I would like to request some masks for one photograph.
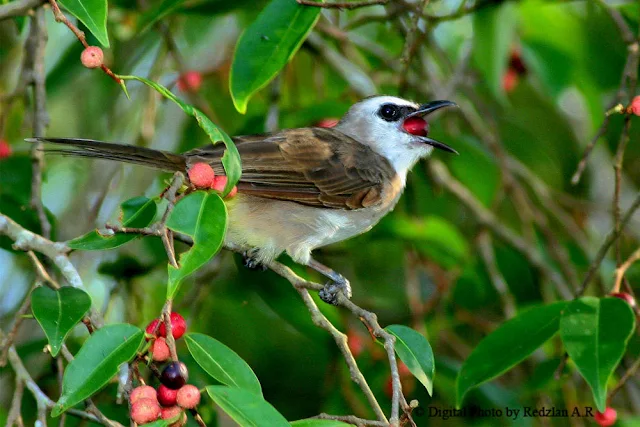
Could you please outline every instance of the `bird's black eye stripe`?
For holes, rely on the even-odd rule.
[[[383,119],[391,122],[396,121],[417,110],[413,107],[407,106],[400,106],[393,104],[383,104],[378,111],[378,115]]]

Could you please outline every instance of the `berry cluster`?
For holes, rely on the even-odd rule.
[[[194,186],[198,188],[203,188],[212,189],[218,192],[222,192],[227,184],[227,177],[223,175],[216,176],[213,170],[209,164],[203,162],[199,162],[192,165],[189,169],[188,173],[189,179]],[[227,197],[232,197],[236,195],[238,190],[235,185]]]
[[[160,384],[157,390],[147,385],[140,386],[132,390],[130,397],[130,414],[133,421],[138,424],[144,424],[161,419],[168,420],[170,427],[179,427],[185,425],[187,421],[185,410],[195,408],[200,402],[200,391],[195,385],[187,384],[188,378],[188,371],[186,365],[179,361],[172,361],[163,368],[160,377]],[[170,358],[170,351],[165,339],[167,335],[166,327],[160,319],[155,319],[145,328],[149,338],[153,340],[150,349],[153,362],[164,362]],[[186,321],[180,314],[173,312],[170,316],[172,334],[175,340],[183,336],[186,330]]]

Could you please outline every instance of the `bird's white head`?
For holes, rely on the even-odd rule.
[[[336,126],[336,129],[360,142],[369,146],[377,152],[387,158],[395,169],[401,176],[405,176],[409,169],[421,158],[427,156],[436,148],[455,153],[454,149],[428,137],[429,127],[425,117],[440,108],[457,105],[449,101],[436,101],[421,105],[401,98],[390,96],[374,96],[365,99],[353,105]]]

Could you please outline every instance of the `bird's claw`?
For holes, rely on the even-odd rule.
[[[254,250],[250,250],[243,253],[243,265],[250,270],[265,271],[267,270],[267,267],[256,258],[256,253]]]
[[[349,299],[351,298],[352,292],[350,284],[348,280],[342,278],[342,281],[334,281],[332,280],[326,283],[324,287],[319,291],[319,295],[320,299],[326,303],[333,305],[337,305],[338,301],[338,294],[341,293]]]

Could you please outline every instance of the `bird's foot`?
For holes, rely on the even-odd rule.
[[[326,283],[324,287],[319,292],[319,297],[326,303],[333,305],[337,305],[338,301],[338,296],[340,292],[349,299],[350,299],[352,295],[351,287],[349,282],[345,277],[340,276],[340,280],[332,280]]]
[[[254,249],[244,252],[243,257],[243,263],[245,267],[251,270],[262,271],[266,271],[267,267],[257,259],[257,251]]]

